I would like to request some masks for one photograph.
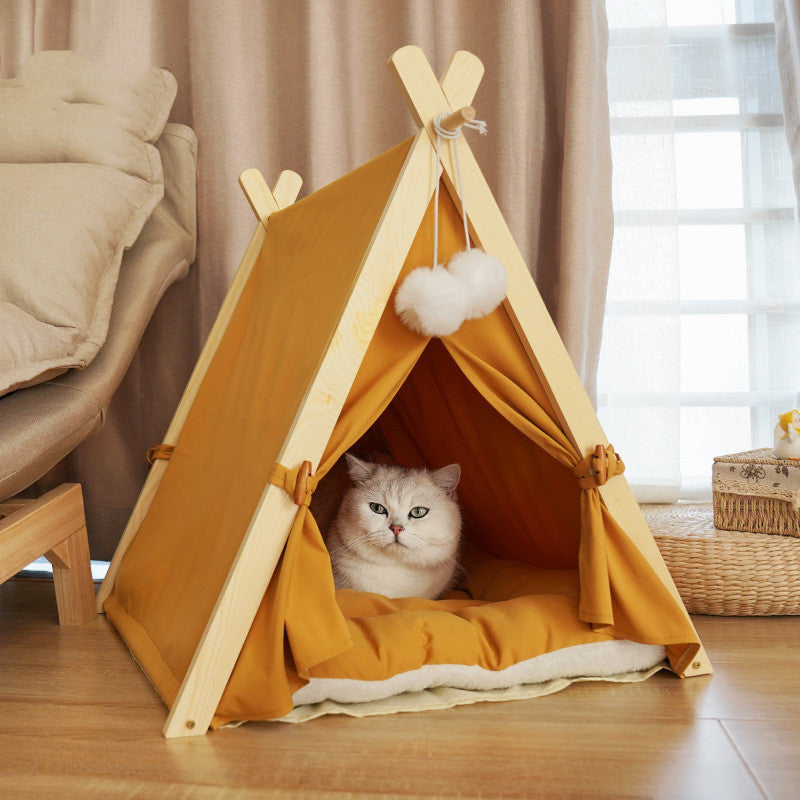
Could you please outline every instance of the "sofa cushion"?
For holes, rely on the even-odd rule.
[[[19,80],[0,82],[0,184],[4,201],[0,208],[0,395],[45,380],[72,367],[86,367],[105,341],[123,251],[135,242],[145,222],[163,196],[164,184],[160,157],[154,143],[164,128],[177,89],[173,76],[157,67],[135,76],[118,76],[69,52],[52,51],[36,54],[27,64]]]
[[[157,144],[163,165],[165,180],[164,197],[151,215],[133,246],[124,255],[116,290],[107,340],[95,359],[84,370],[71,370],[53,379],[0,397],[0,501],[24,489],[40,478],[84,440],[100,428],[110,401],[127,371],[144,331],[159,300],[172,283],[185,277],[190,263],[194,260],[196,231],[195,182],[197,143],[193,131],[185,126],[168,123]],[[99,507],[96,501],[86,510],[90,516]]]

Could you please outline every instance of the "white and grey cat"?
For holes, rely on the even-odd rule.
[[[461,473],[458,463],[433,471],[370,463],[346,453],[347,465],[352,484],[345,494],[326,537],[336,587],[379,593],[389,597],[421,597],[435,599],[452,586],[458,565],[457,560],[462,518],[454,495]]]

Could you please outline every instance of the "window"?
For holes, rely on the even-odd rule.
[[[626,460],[629,478],[641,500],[664,501],[709,495],[713,456],[770,445],[777,414],[800,405],[800,274],[791,163],[784,135],[771,0],[607,0],[610,34],[608,64],[614,168],[613,187],[615,234],[598,383],[598,412],[610,439]]]

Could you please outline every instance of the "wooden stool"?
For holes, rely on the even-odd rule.
[[[73,626],[82,625],[96,616],[92,577],[81,487],[77,484],[63,484],[37,499],[28,501],[16,499],[0,504],[0,584],[43,555],[52,563],[59,621],[61,625]]]

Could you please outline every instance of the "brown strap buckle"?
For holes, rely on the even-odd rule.
[[[164,444],[163,443],[150,448],[147,452],[146,456],[148,463],[152,466],[155,460],[170,460],[174,451],[175,447],[174,445]]]

